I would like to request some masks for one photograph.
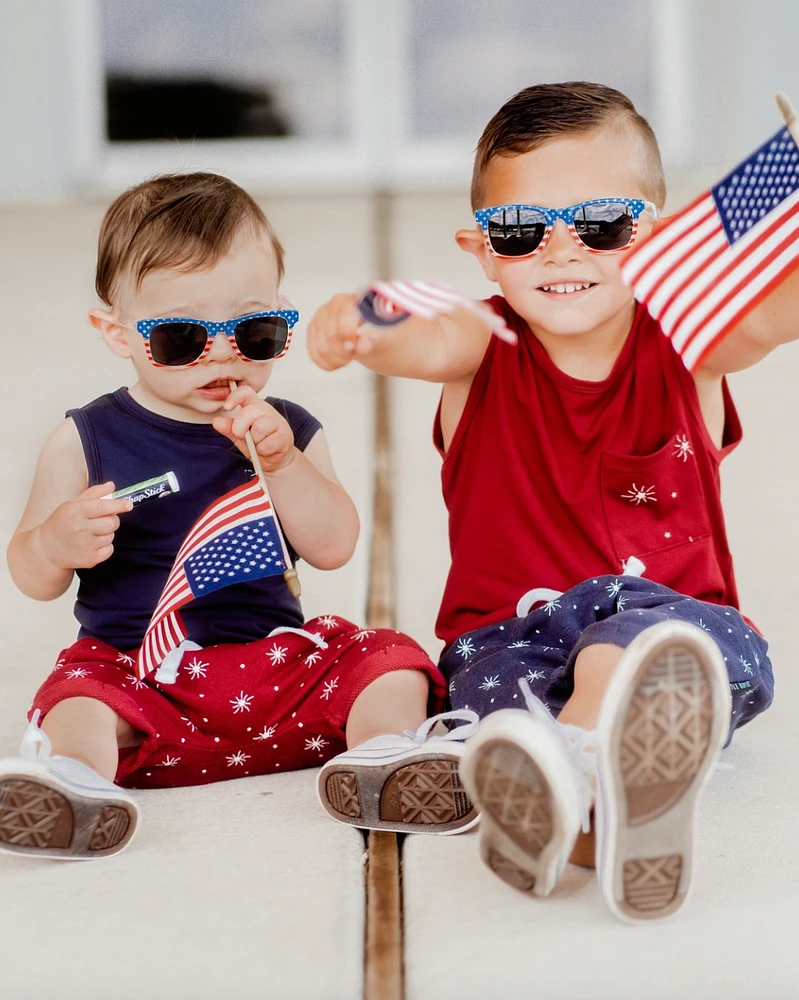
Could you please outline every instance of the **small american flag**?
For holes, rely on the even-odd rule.
[[[272,507],[258,481],[254,480],[232,490],[210,505],[193,526],[180,549],[147,629],[138,655],[137,672],[141,679],[156,670],[166,655],[187,638],[178,609],[193,599],[230,585],[280,574],[286,569]]]
[[[380,281],[375,283],[358,296],[358,305],[362,318],[373,325],[384,326],[393,325],[412,315],[430,319],[443,312],[451,312],[458,308],[465,308],[481,318],[496,336],[509,343],[517,344],[517,337],[507,326],[502,318],[484,303],[467,297],[447,286],[426,282]]]
[[[799,149],[787,128],[782,128],[708,192],[657,229],[651,237],[632,250],[621,268],[623,277],[669,337],[690,371],[695,371],[718,342],[799,263]]]

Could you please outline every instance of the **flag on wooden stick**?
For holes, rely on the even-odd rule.
[[[187,638],[178,610],[193,599],[230,585],[283,573],[286,568],[272,506],[257,479],[235,488],[210,505],[196,521],[179,550],[140,647],[136,672],[141,679],[156,670],[169,653]]]
[[[358,295],[358,306],[362,317],[366,322],[379,326],[388,326],[401,322],[411,314],[429,319],[441,313],[451,312],[458,308],[465,308],[481,318],[496,336],[509,343],[517,344],[517,337],[507,326],[502,318],[483,302],[469,298],[446,286],[433,283],[413,281],[378,281]]]
[[[673,343],[689,370],[693,372],[748,311],[768,295],[799,263],[799,149],[788,128],[782,128],[710,190],[678,214],[656,227],[652,236],[631,250],[622,267],[622,275]]]

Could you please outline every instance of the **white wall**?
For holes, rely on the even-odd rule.
[[[660,0],[663,11],[680,11],[687,20],[687,49],[675,90],[682,108],[668,127],[684,129],[687,155],[680,170],[670,170],[673,208],[716,178],[780,125],[771,94],[781,88],[799,105],[799,1],[785,0]],[[86,164],[79,161],[92,146],[87,140],[94,132],[93,108],[82,106],[75,95],[94,78],[91,63],[99,54],[96,45],[87,57],[77,36],[91,20],[92,0],[1,0],[0,5],[0,202],[58,199],[79,193],[86,181]],[[603,17],[602,0],[585,0],[586,15]],[[96,84],[89,84],[95,107],[102,107]],[[381,3],[385,0],[352,0],[356,4]]]

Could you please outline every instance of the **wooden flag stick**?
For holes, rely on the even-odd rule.
[[[259,457],[250,432],[246,430],[245,437],[250,459],[259,482],[268,500],[272,506],[276,531],[282,547],[283,557],[286,569],[283,575],[290,591],[294,597],[299,598],[301,594],[301,588],[297,572],[292,566],[288,550],[269,491]],[[237,387],[235,380],[229,380],[229,386],[232,393]]]
[[[797,120],[797,113],[787,96],[782,92],[775,93],[775,99],[787,127],[790,133],[799,148],[799,123]]]

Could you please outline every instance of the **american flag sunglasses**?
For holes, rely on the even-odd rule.
[[[299,319],[298,310],[286,309],[254,313],[221,322],[212,322],[193,318],[177,317],[137,320],[134,327],[144,340],[145,351],[150,362],[157,367],[186,368],[200,363],[211,349],[214,337],[219,334],[225,335],[238,358],[244,361],[261,362],[276,360],[287,352],[294,327]]]
[[[484,208],[475,212],[475,220],[481,226],[488,249],[495,256],[503,258],[521,258],[533,256],[545,247],[557,219],[564,220],[577,244],[593,253],[613,253],[628,247],[635,241],[639,217],[646,210],[654,219],[658,218],[658,209],[653,203],[639,199],[617,198],[603,198],[584,202],[562,209],[551,209],[538,206],[515,204]]]

